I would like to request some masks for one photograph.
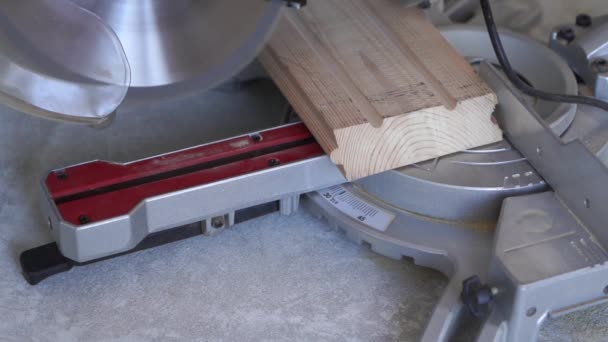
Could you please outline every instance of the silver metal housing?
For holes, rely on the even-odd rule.
[[[571,68],[588,86],[592,88],[596,97],[606,100],[608,100],[608,41],[606,37],[608,33],[608,16],[591,18],[591,26],[585,27],[570,25],[561,25],[555,28],[551,34],[549,44],[551,48],[555,51],[569,64]],[[571,40],[564,35],[564,32],[571,32]]]
[[[207,221],[213,217],[224,216],[231,217],[234,211],[280,200],[281,212],[286,215],[297,209],[300,195],[305,193],[345,182],[345,178],[326,155],[291,164],[279,166],[223,181],[207,184],[146,199],[129,213],[115,218],[79,226],[66,222],[61,216],[51,196],[42,182],[45,193],[44,210],[48,217],[49,226],[62,254],[73,261],[85,262],[124,252],[133,249],[149,234],[197,222]]]
[[[495,234],[492,223],[484,225],[418,215],[405,208],[393,205],[382,200],[387,197],[412,197],[407,193],[400,193],[398,188],[386,188],[379,198],[355,184],[343,186],[358,200],[383,209],[394,214],[396,218],[384,232],[375,229],[340,211],[316,193],[309,194],[306,204],[317,215],[324,217],[354,241],[368,246],[374,251],[393,259],[412,258],[416,264],[436,269],[445,274],[450,280],[428,324],[421,340],[425,342],[448,341],[458,332],[463,318],[467,316],[461,297],[462,281],[475,274],[494,288],[496,301],[491,316],[480,331],[477,341],[507,342],[534,341],[543,322],[549,317],[555,317],[593,305],[608,302],[608,261],[605,212],[597,197],[606,196],[603,188],[608,182],[608,170],[577,138],[567,144],[562,143],[525,103],[520,94],[516,93],[497,72],[486,69],[485,77],[498,94],[501,107],[498,114],[509,136],[515,139],[518,146],[546,176],[556,191],[508,198],[503,202]],[[561,158],[576,161],[568,167],[562,167]],[[468,333],[466,340],[475,339]],[[539,145],[541,153],[536,152]]]

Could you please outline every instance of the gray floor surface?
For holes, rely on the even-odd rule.
[[[173,103],[152,105],[119,115],[111,127],[99,130],[45,121],[0,108],[0,300],[0,341],[108,341],[119,340],[142,341],[191,340],[219,341],[302,340],[416,341],[447,280],[436,272],[378,256],[351,242],[305,211],[288,218],[275,214],[241,224],[215,238],[200,237],[76,269],[49,279],[39,286],[31,287],[21,278],[17,258],[20,251],[51,241],[40,207],[41,195],[39,181],[49,169],[93,159],[127,161],[190,146],[245,131],[237,127],[264,128],[277,123],[284,104],[271,84],[260,83],[237,93],[212,92]],[[601,306],[550,321],[543,327],[541,341],[608,341],[608,306]],[[571,2],[546,0],[545,4],[553,22],[563,21],[579,10],[591,11],[604,1]],[[554,9],[557,2],[565,4],[562,10]]]

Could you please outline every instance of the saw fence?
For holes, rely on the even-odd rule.
[[[261,62],[324,149],[348,179],[352,180],[501,140],[501,131],[490,117],[496,105],[496,96],[472,68],[469,63],[452,48],[420,10],[404,8],[398,1],[384,0],[325,0],[311,2],[301,10],[287,10],[267,47],[260,55]]]

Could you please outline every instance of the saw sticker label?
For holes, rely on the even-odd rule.
[[[357,197],[350,192],[343,186],[336,186],[316,192],[323,198],[341,212],[354,219],[374,229],[381,231],[386,231],[389,226],[395,218],[395,214],[373,205]]]

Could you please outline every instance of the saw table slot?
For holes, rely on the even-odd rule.
[[[203,163],[189,166],[182,168],[154,174],[147,176],[104,186],[94,189],[84,191],[61,197],[56,198],[55,201],[58,205],[84,198],[122,190],[160,181],[171,178],[174,178],[225,165],[253,158],[271,154],[300,146],[315,145],[316,143],[312,137],[304,140],[288,143],[281,145],[269,147],[215,160],[211,160]]]
[[[128,214],[141,202],[150,198],[216,182],[246,174],[264,170],[279,165],[272,162],[287,164],[314,157],[323,155],[323,151],[317,143],[313,142],[305,145],[293,147],[285,150],[261,155],[216,166],[169,178],[161,179],[139,185],[98,193],[91,194],[66,201],[56,203],[57,208],[64,220],[75,225],[81,225],[109,219]]]
[[[79,165],[50,173],[46,180],[46,184],[49,194],[62,217],[68,222],[78,226],[125,215],[146,199],[243,175],[323,155],[323,150],[303,124],[294,124],[270,130],[193,148],[161,156],[122,165],[99,161]]]
[[[46,179],[45,183],[52,197],[56,200],[94,191],[108,187],[115,187],[120,184],[119,188],[127,187],[130,182],[136,183],[144,179],[151,181],[158,177],[163,178],[195,171],[200,168],[209,167],[222,160],[226,163],[262,153],[267,153],[309,143],[314,139],[311,134],[303,124],[294,124],[270,130],[264,131],[254,135],[248,135],[195,147],[175,152],[126,164],[119,164],[102,161],[95,161],[51,172]]]

